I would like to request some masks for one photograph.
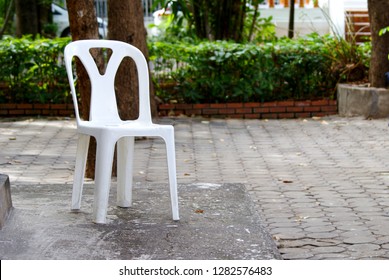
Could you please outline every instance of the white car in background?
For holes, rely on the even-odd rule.
[[[68,11],[60,6],[55,4],[52,4],[53,22],[57,25],[58,29],[57,32],[57,36],[62,37],[68,37],[70,36],[70,32],[69,21]],[[97,18],[99,30],[99,37],[102,38],[106,38],[107,34],[107,22],[102,19],[102,18],[99,17]]]

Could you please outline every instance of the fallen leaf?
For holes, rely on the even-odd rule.
[[[204,210],[200,209],[196,209],[195,212],[195,213],[202,214],[204,213]]]
[[[289,184],[287,183],[293,183],[293,181],[289,180],[283,180],[283,183]]]

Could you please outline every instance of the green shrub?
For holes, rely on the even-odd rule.
[[[261,102],[279,100],[333,98],[337,82],[356,81],[366,78],[371,48],[369,44],[357,46],[335,37],[312,35],[304,38],[293,40],[284,38],[272,43],[254,44],[239,44],[222,41],[193,43],[176,41],[165,41],[149,42],[150,58],[153,65],[152,75],[157,95],[165,102],[199,103],[252,102]],[[26,37],[20,39],[6,38],[0,41],[0,84],[7,87],[0,90],[0,103],[71,103],[67,78],[63,60],[63,50],[70,38],[32,40]]]
[[[342,49],[347,42],[328,36],[321,37],[314,34],[305,38],[294,40],[284,38],[274,43],[265,43],[260,45],[248,44],[240,44],[220,41],[216,42],[203,42],[196,45],[180,42],[151,42],[149,46],[150,52],[150,57],[154,67],[153,76],[158,96],[166,102],[203,103],[225,102],[272,101],[276,100],[333,98],[337,83],[349,79],[344,70],[355,60],[363,62],[363,59],[367,60],[359,49],[350,47],[349,54],[353,56],[343,60],[347,55]]]
[[[62,103],[70,102],[69,93],[69,87],[63,60],[63,52],[64,48],[70,39],[66,38],[33,40],[29,37],[25,37],[20,39],[10,38],[6,38],[0,41],[0,81],[8,87],[0,92],[0,103],[20,103],[24,102],[31,103]]]

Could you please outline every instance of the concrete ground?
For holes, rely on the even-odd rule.
[[[14,209],[6,225],[0,232],[0,259],[41,259],[70,260],[74,259],[147,260],[172,260],[181,259],[186,260],[275,259],[280,258],[276,245],[263,225],[242,185],[234,184],[188,184],[179,186],[181,218],[178,222],[171,219],[168,184],[148,184],[138,183],[134,189],[134,206],[126,209],[115,207],[116,183],[111,190],[110,205],[107,224],[94,224],[91,219],[93,196],[93,184],[86,185],[82,207],[80,212],[71,212],[69,208],[69,199],[71,195],[71,186],[50,184],[46,185],[21,185],[11,189],[14,202]]]
[[[253,203],[260,216],[254,219],[254,227],[263,228],[264,237],[268,231],[284,259],[388,259],[389,254],[389,131],[386,119],[368,120],[357,118],[342,118],[335,116],[323,118],[288,120],[248,120],[184,118],[161,119],[160,122],[174,124],[176,132],[177,174],[179,184],[184,191],[180,191],[181,210],[189,222],[192,218],[187,200],[196,186],[214,184],[227,192],[240,194],[237,204]],[[30,190],[39,186],[44,189],[57,187],[66,188],[65,196],[61,196],[59,207],[63,207],[70,193],[76,145],[75,123],[73,119],[19,119],[0,121],[0,173],[10,175],[11,193],[15,187],[15,195],[25,188]],[[159,138],[136,141],[135,182],[141,186],[164,186],[167,181],[164,144]],[[130,229],[122,224],[127,220],[113,208],[112,223]],[[88,217],[89,213],[87,207],[83,215],[85,232],[89,229]],[[181,231],[196,229],[198,225],[187,225]],[[161,218],[166,226],[168,212],[164,211]],[[155,223],[159,224],[158,215],[153,218]],[[240,188],[249,196],[244,197]],[[232,185],[235,191],[227,191]],[[209,201],[208,207],[212,207],[213,202]],[[66,218],[70,214],[64,210]],[[251,245],[259,243],[253,240]],[[7,224],[0,233],[7,229]]]

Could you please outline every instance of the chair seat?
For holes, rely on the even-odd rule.
[[[100,131],[103,130],[109,131],[119,137],[128,136],[160,136],[160,130],[170,129],[173,127],[170,125],[163,125],[151,123],[152,124],[141,124],[137,122],[131,121],[127,121],[111,122],[107,123],[103,122],[98,122],[92,123],[88,121],[81,121],[77,127],[77,131],[81,133],[88,134],[93,136]]]

